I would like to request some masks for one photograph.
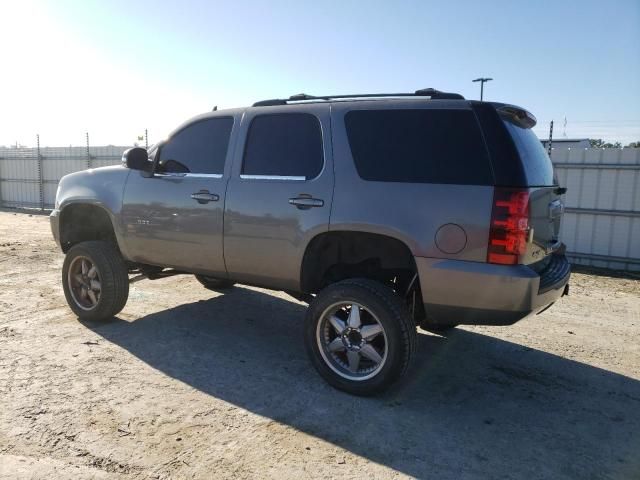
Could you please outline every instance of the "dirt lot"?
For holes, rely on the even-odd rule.
[[[476,478],[640,478],[640,281],[632,279],[580,274],[573,275],[571,296],[538,317],[527,319],[512,327],[464,327],[445,337],[420,332],[418,357],[409,380],[381,398],[357,399],[329,388],[310,367],[301,341],[304,306],[284,294],[240,286],[225,295],[208,292],[189,276],[134,283],[127,307],[116,320],[98,324],[82,324],[66,308],[59,277],[63,257],[52,241],[46,216],[0,211],[0,478],[393,478],[406,476],[443,479]]]

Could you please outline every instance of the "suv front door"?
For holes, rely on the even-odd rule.
[[[226,183],[225,170],[234,121],[233,117],[211,117],[191,123],[174,134],[160,148],[156,154],[154,174],[150,177],[139,171],[132,171],[128,178],[123,198],[122,219],[125,229],[125,247],[128,258],[134,262],[177,268],[224,278],[226,274],[224,262],[222,232]]]
[[[298,290],[300,286],[300,270],[306,246],[314,236],[328,230],[334,182],[331,153],[331,137],[328,105],[312,105],[288,106],[284,108],[256,107],[246,111],[239,132],[240,142],[246,147],[237,150],[226,199],[224,248],[226,265],[231,279],[274,288]]]

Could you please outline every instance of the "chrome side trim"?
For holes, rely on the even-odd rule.
[[[224,174],[209,174],[191,173],[187,173],[186,176],[192,178],[222,178]]]
[[[157,177],[176,178],[181,178],[186,177],[187,173],[170,172],[164,173],[157,172],[153,172],[153,176]]]
[[[221,174],[210,174],[190,173],[169,172],[165,173],[154,173],[154,175],[159,177],[180,178],[221,178],[224,176]]]
[[[251,175],[241,174],[240,177],[242,179],[265,180],[275,180],[298,181],[306,181],[306,177],[302,176],[289,176],[267,175]]]

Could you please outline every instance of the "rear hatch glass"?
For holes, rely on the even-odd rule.
[[[540,141],[530,128],[524,128],[505,119],[503,121],[515,144],[524,171],[529,192],[529,225],[533,232],[532,241],[529,245],[523,259],[523,263],[532,265],[536,264],[541,269],[545,267],[550,255],[561,246],[559,239],[560,223],[564,208],[554,175],[552,163]]]
[[[518,151],[525,173],[527,184],[530,186],[551,186],[555,184],[552,163],[540,141],[535,134],[530,128],[523,128],[507,120],[503,121],[512,138]]]

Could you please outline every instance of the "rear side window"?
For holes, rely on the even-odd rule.
[[[176,133],[160,149],[160,157],[158,161],[158,171],[163,172],[195,173],[206,174],[223,174],[224,166],[231,132],[233,124],[233,117],[221,117],[202,120],[188,126]]]
[[[242,174],[248,176],[276,176],[297,177],[307,179],[315,178],[321,172],[323,165],[323,156],[322,135],[320,123],[314,115],[302,113],[262,115],[254,117],[249,129],[243,161]]]
[[[553,167],[548,155],[540,141],[531,129],[520,127],[506,120],[503,121],[515,144],[523,166],[528,186],[547,186],[554,185]]]
[[[348,113],[345,118],[347,133],[356,168],[361,178],[372,181],[426,183],[491,185],[493,181],[489,159],[478,124],[471,110],[409,109],[405,110],[355,110]]]

